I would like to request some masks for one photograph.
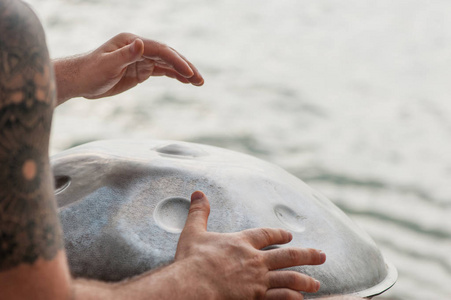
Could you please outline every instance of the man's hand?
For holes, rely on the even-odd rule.
[[[202,192],[197,191],[191,195],[191,204],[187,220],[179,241],[175,258],[175,264],[184,260],[188,263],[198,286],[202,288],[204,293],[216,299],[304,299],[299,291],[308,292],[317,292],[321,283],[306,275],[292,271],[281,271],[277,269],[300,265],[317,265],[325,262],[325,254],[318,250],[312,249],[288,247],[262,251],[263,248],[277,244],[285,244],[291,241],[292,236],[289,232],[279,229],[251,229],[236,233],[221,233],[207,232],[207,223],[210,210],[208,199]]]
[[[311,249],[290,247],[267,250],[260,250],[266,247],[278,244],[285,244],[291,241],[292,237],[289,232],[279,229],[251,229],[235,233],[223,233],[207,232],[207,224],[210,208],[208,200],[202,192],[197,191],[191,195],[191,204],[186,223],[180,237],[176,252],[175,261],[171,264],[126,281],[115,284],[108,284],[96,282],[75,281],[73,289],[74,293],[74,299],[93,300],[103,299],[116,300],[131,299],[138,300],[161,299],[210,299],[214,300],[237,299],[303,299],[301,292],[316,292],[319,288],[319,282],[308,276],[297,272],[279,269],[299,265],[317,265],[325,262],[325,254],[318,250]]]
[[[111,39],[97,49],[87,54],[56,60],[54,64],[58,93],[58,105],[71,98],[80,96],[90,99],[95,99],[115,95],[123,92],[146,80],[151,76],[165,76],[176,79],[183,83],[190,83],[200,87],[204,81],[197,69],[184,57],[175,50],[165,45],[155,41],[142,38],[130,33],[121,33]]]

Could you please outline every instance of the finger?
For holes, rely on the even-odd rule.
[[[139,61],[137,65],[136,75],[137,76],[139,84],[146,80],[151,76],[165,76],[176,79],[181,82],[187,84],[191,82],[186,78],[177,73],[175,70],[164,67],[158,66],[154,61],[147,59],[142,60],[144,61]]]
[[[184,83],[190,83],[194,85],[199,85],[194,83],[193,83],[191,78],[187,78],[182,76],[172,68],[168,68],[165,64],[164,66],[160,64],[156,63],[156,66],[157,70],[151,75],[156,76],[166,76],[172,78],[174,78]]]
[[[279,244],[286,244],[292,240],[292,235],[287,231],[282,229],[264,228],[258,228],[254,229],[250,229],[240,232],[245,236],[246,240],[250,242],[252,246],[257,249],[261,249],[272,245]]]
[[[121,48],[130,44],[139,37],[134,34],[125,32],[122,32],[111,38],[100,47],[101,48],[106,52],[112,52],[118,49],[119,48]]]
[[[132,43],[118,49],[112,52],[108,53],[106,57],[110,60],[115,62],[121,69],[127,66],[140,60],[142,56],[144,49],[144,45],[142,40],[136,38]]]
[[[265,255],[267,260],[267,265],[270,270],[292,267],[292,266],[311,265],[317,265],[325,263],[326,258],[325,254],[319,250],[308,248],[299,248],[290,247],[286,248],[280,248],[266,251],[262,254]]]
[[[288,300],[302,300],[304,299],[303,295],[299,292],[293,290],[287,289],[285,289],[281,288],[283,289],[269,289],[266,293],[264,299],[267,300],[277,300],[281,299]]]
[[[168,69],[157,66],[155,66],[152,73],[152,76],[165,76],[176,79],[181,82],[184,83],[190,83],[190,81],[186,78],[182,76],[175,71],[171,69]]]
[[[204,84],[204,80],[200,73],[195,66],[188,61],[187,61],[190,66],[193,70],[194,71],[194,75],[188,79],[193,85],[197,86],[201,86]]]
[[[164,63],[173,68],[181,75],[187,78],[193,77],[194,73],[189,64],[175,51],[166,45],[160,43],[155,41],[151,40],[144,39],[144,57],[156,60],[162,60]]]
[[[269,289],[276,288],[287,288],[293,290],[306,292],[313,293],[318,291],[320,287],[320,282],[307,275],[293,271],[272,271],[267,273],[269,285]]]
[[[181,54],[174,49],[171,49],[174,51],[183,59],[186,61],[193,71],[194,73],[194,75],[189,78],[189,81],[194,85],[199,86],[203,85],[204,81],[203,77],[202,76],[195,66]]]
[[[201,191],[195,191],[191,196],[191,203],[188,214],[184,229],[183,231],[206,231],[207,227],[208,218],[210,211],[210,206],[207,198]]]

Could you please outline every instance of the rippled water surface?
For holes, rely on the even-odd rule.
[[[387,258],[395,264],[399,272],[398,284],[378,299],[451,299],[451,17],[451,4],[448,0],[426,1],[377,0],[327,1],[273,0],[269,1],[207,0],[178,1],[158,0],[32,0],[32,4],[43,22],[52,56],[59,57],[91,50],[120,31],[128,31],[165,42],[186,55],[202,71],[206,84],[201,88],[183,85],[168,79],[154,79],[125,94],[103,101],[72,100],[56,110],[51,147],[53,153],[87,141],[110,138],[145,138],[182,140],[209,144],[249,153],[284,167],[330,198],[373,237]]]

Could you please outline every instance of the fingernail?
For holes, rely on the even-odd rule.
[[[202,81],[193,85],[197,86],[202,86],[204,84],[204,80],[202,78]]]
[[[320,288],[320,282],[317,280],[315,280],[316,286],[316,290],[317,292]]]
[[[182,76],[188,79],[189,79],[194,76],[195,73],[194,72],[192,68],[188,66],[189,72],[188,72],[185,74],[181,74]]]
[[[320,255],[321,261],[322,262],[324,263],[326,260],[326,254],[324,252],[320,251]]]
[[[190,72],[190,75],[188,75],[188,78],[192,78],[190,77],[194,76],[195,73],[194,72],[190,67],[191,74]]]
[[[204,195],[201,191],[195,191],[191,196],[191,201],[194,201],[202,199]]]

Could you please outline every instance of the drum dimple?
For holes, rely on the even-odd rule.
[[[274,208],[274,212],[279,221],[288,229],[295,232],[301,232],[305,231],[306,227],[305,226],[304,221],[306,218],[300,214],[297,213],[292,209],[285,205],[276,205]]]
[[[154,211],[154,219],[157,225],[163,229],[169,232],[174,233],[179,233],[182,231],[185,224],[189,209],[190,205],[190,201],[188,199],[181,197],[171,197],[165,199],[158,203]]]

